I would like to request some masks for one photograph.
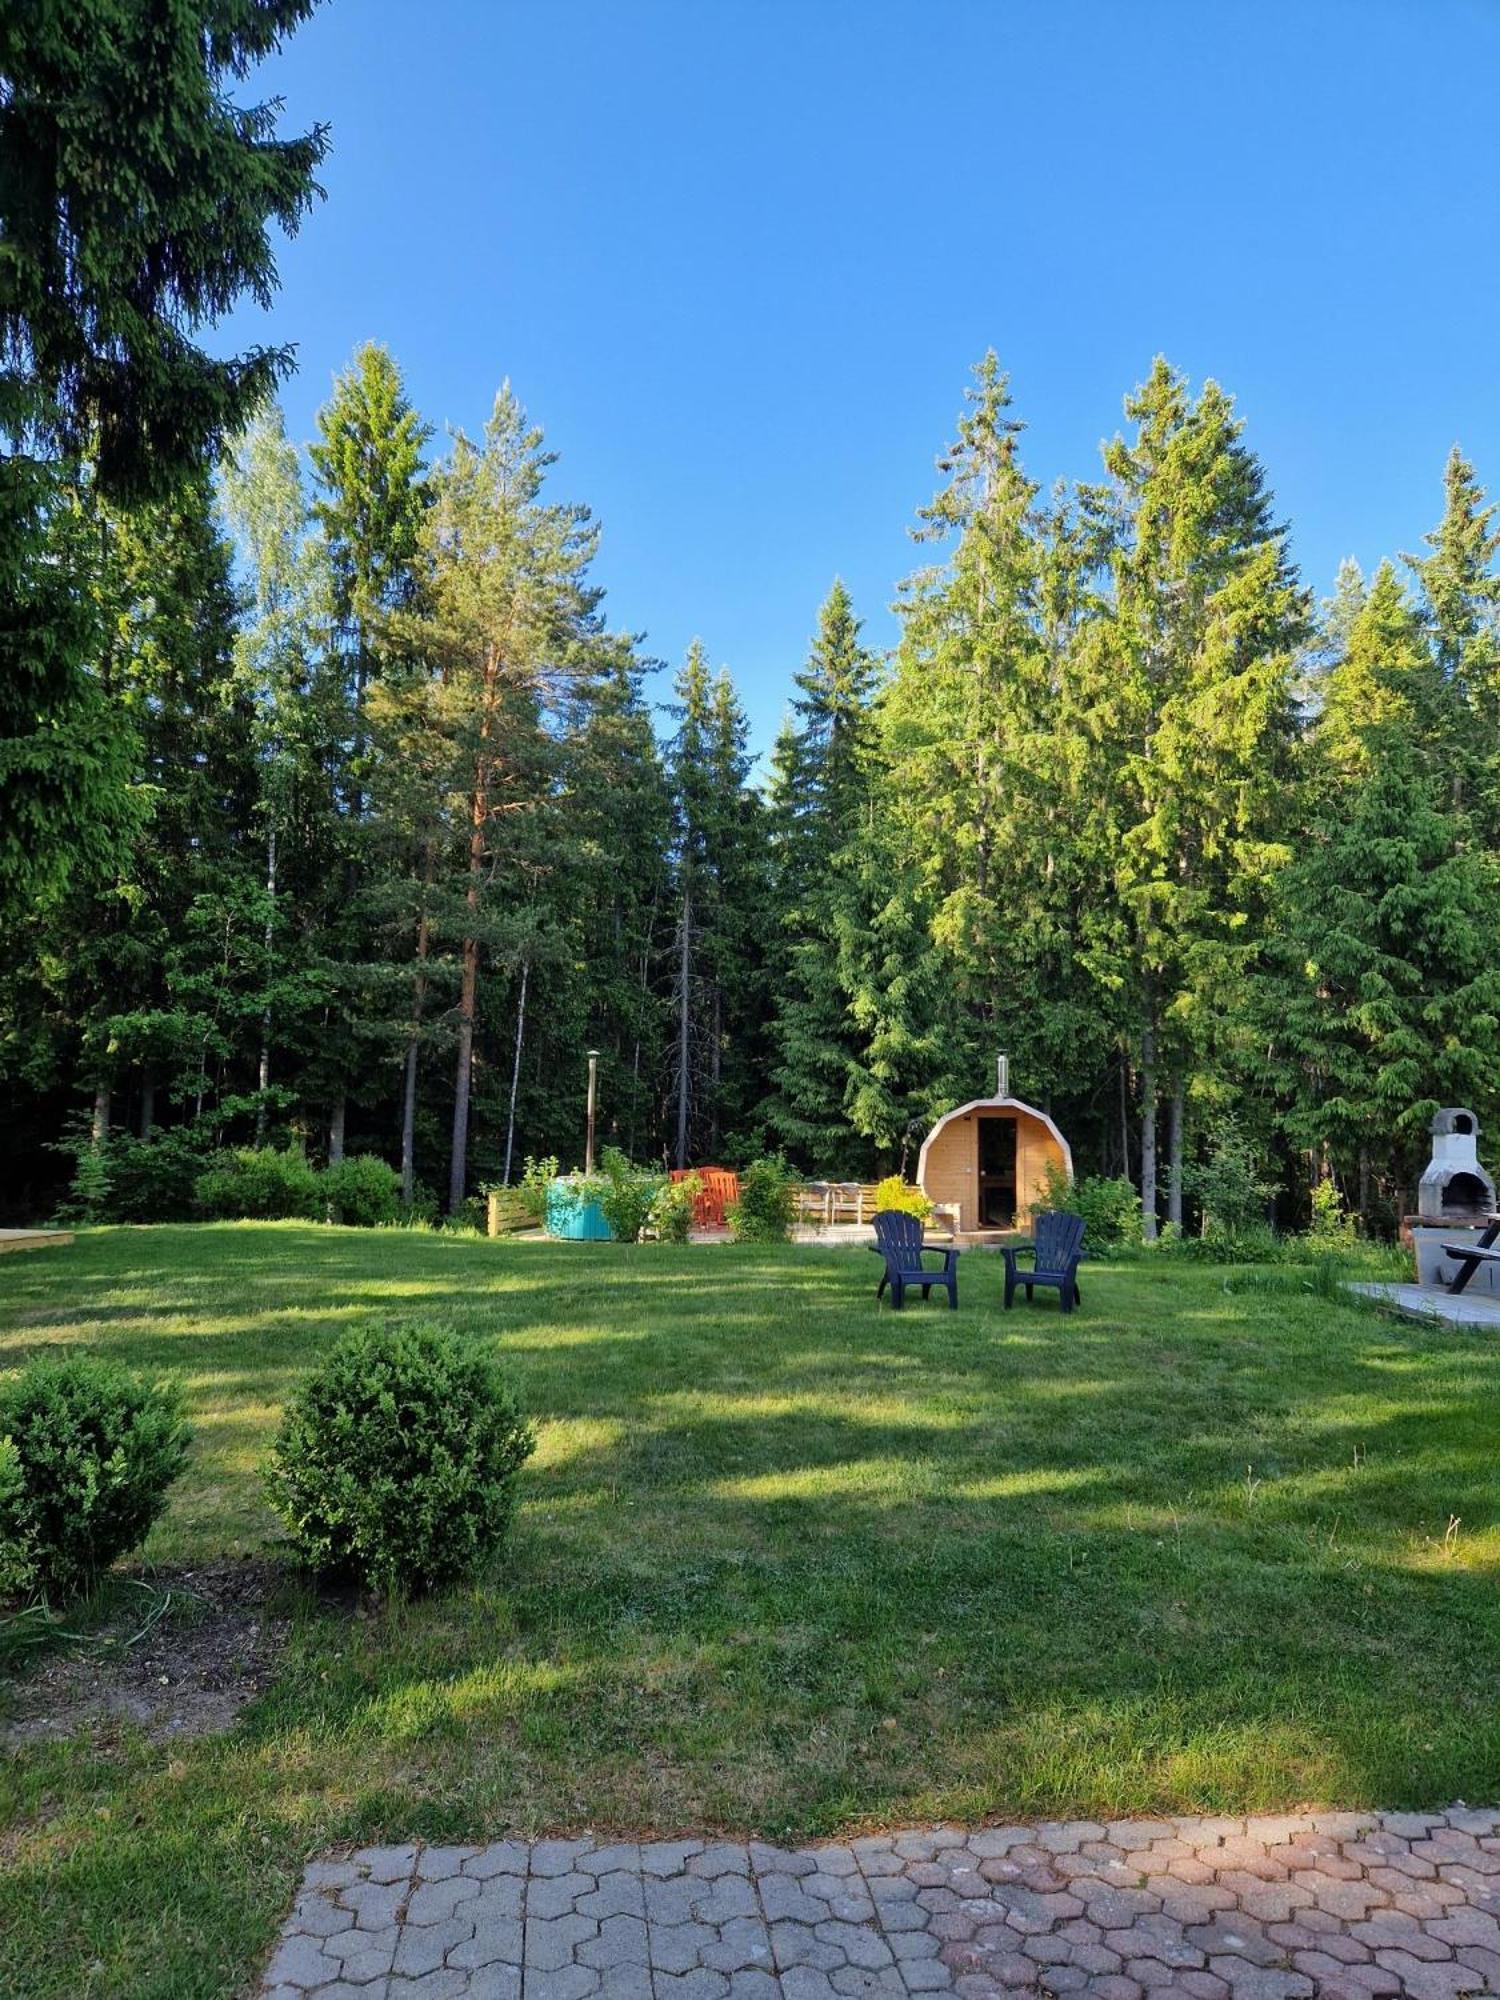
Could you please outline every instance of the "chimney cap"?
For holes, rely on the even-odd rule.
[[[1473,1111],[1464,1107],[1448,1107],[1437,1110],[1431,1121],[1429,1130],[1434,1137],[1455,1134],[1477,1136],[1478,1120]]]

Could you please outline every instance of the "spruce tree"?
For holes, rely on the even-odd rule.
[[[840,924],[856,893],[857,844],[866,836],[873,795],[875,748],[871,707],[876,667],[859,638],[861,626],[843,583],[836,580],[819,613],[818,627],[805,668],[796,676],[795,723],[778,743],[770,803],[775,891],[783,927],[775,962],[775,1011],[771,1031],[775,1092],[766,1109],[769,1122],[795,1158],[819,1174],[842,1171],[858,1158],[858,1139],[850,1128],[848,1100],[858,1046],[838,950]]]
[[[140,826],[140,800],[131,793],[132,753],[98,678],[97,542],[74,528],[74,495],[119,508],[167,497],[181,478],[211,469],[225,438],[242,425],[292,361],[289,348],[257,348],[226,358],[196,344],[196,336],[248,294],[266,306],[275,286],[270,226],[293,230],[312,199],[327,135],[278,136],[274,106],[242,107],[230,88],[311,12],[310,0],[279,0],[229,9],[200,0],[163,11],[96,0],[36,0],[0,12],[0,237],[6,246],[0,290],[0,677],[0,914],[62,888],[77,869],[107,874]]]

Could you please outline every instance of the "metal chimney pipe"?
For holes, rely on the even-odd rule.
[[[1003,1099],[1009,1097],[1009,1059],[1007,1054],[1001,1053],[997,1058],[997,1098]]]
[[[594,1161],[597,1092],[598,1050],[589,1050],[588,1055],[588,1079],[585,1175],[592,1176]]]

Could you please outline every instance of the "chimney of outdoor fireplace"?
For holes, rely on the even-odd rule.
[[[1440,1109],[1431,1120],[1432,1146],[1431,1159],[1418,1184],[1418,1217],[1422,1222],[1449,1223],[1484,1219],[1495,1207],[1496,1194],[1494,1182],[1480,1164],[1477,1153],[1478,1120],[1471,1110],[1459,1106]]]
[[[1002,1053],[997,1056],[997,1089],[996,1094],[998,1099],[1006,1099],[1009,1095],[1009,1059],[1007,1054]]]

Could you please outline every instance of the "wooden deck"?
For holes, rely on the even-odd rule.
[[[72,1232],[64,1230],[44,1229],[0,1228],[0,1253],[37,1248],[66,1246],[74,1241]]]

